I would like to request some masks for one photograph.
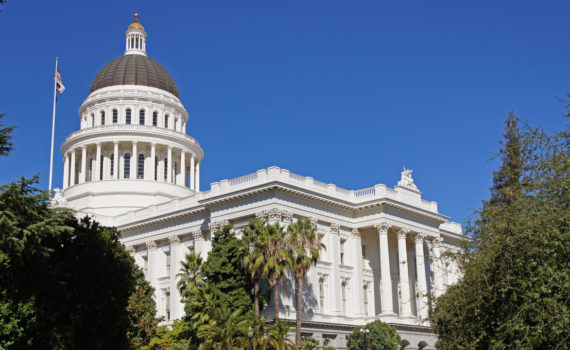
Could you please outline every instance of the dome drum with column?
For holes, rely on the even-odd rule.
[[[146,56],[146,33],[136,18],[127,31],[127,50],[124,56],[110,62],[97,75],[91,87],[89,95],[79,110],[80,130],[68,136],[62,147],[64,162],[63,196],[68,203],[78,211],[100,215],[116,215],[126,211],[144,207],[176,198],[185,197],[199,191],[200,162],[204,154],[198,142],[186,134],[188,114],[179,99],[176,85],[166,70],[159,64]],[[132,46],[135,38],[143,44]]]

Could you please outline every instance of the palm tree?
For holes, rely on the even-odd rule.
[[[268,332],[267,340],[273,349],[278,350],[287,350],[291,349],[293,345],[291,341],[288,337],[288,335],[290,328],[289,323],[281,321],[278,321],[272,325]]]
[[[255,313],[258,318],[260,314],[259,299],[260,286],[259,282],[261,278],[264,267],[266,263],[265,252],[267,246],[268,234],[267,226],[265,221],[258,219],[254,220],[252,219],[244,230],[244,239],[246,252],[243,259],[243,265],[250,273],[250,278],[254,285],[254,303]]]
[[[203,286],[203,280],[200,269],[203,261],[199,254],[197,254],[193,251],[185,255],[185,261],[182,262],[180,271],[176,276],[180,278],[177,284],[177,286],[180,291],[181,296],[185,299],[187,299],[194,288]]]
[[[304,218],[289,226],[288,229],[289,234],[287,238],[287,258],[289,267],[294,271],[296,279],[296,294],[297,298],[296,321],[296,346],[300,346],[301,335],[300,333],[301,327],[303,278],[308,272],[311,266],[316,263],[319,257],[319,251],[326,247],[320,242],[320,237],[316,231],[316,227],[312,224],[308,218]]]
[[[215,318],[204,324],[199,327],[197,334],[199,338],[203,339],[203,342],[200,348],[203,349],[229,350],[242,348],[240,343],[243,343],[244,335],[247,336],[247,320],[238,321],[241,315],[241,309],[238,309],[232,312],[225,306],[221,306],[215,309]]]
[[[273,225],[267,226],[267,239],[268,239],[265,251],[265,258],[266,262],[263,269],[262,274],[267,280],[270,286],[273,290],[275,317],[275,322],[279,321],[279,289],[278,285],[287,268],[286,252],[285,250],[286,246],[285,242],[286,234],[281,226],[277,222]]]

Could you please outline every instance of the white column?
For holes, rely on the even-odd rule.
[[[416,289],[417,299],[416,303],[417,307],[417,317],[422,320],[426,320],[428,315],[427,290],[427,285],[426,272],[424,260],[424,249],[423,245],[424,241],[424,235],[420,233],[415,235],[415,249],[416,263],[417,285],[417,291]]]
[[[184,306],[181,302],[181,296],[177,284],[179,279],[177,275],[180,271],[181,267],[181,263],[185,258],[186,249],[178,236],[169,236],[170,246],[170,297],[171,319],[178,319],[184,317]]]
[[[137,162],[138,158],[137,153],[137,142],[133,140],[132,145],[132,153],[130,161],[130,179],[136,179],[137,177]]]
[[[356,288],[355,292],[357,297],[355,301],[357,304],[356,308],[353,306],[357,317],[362,317],[366,316],[366,312],[364,303],[363,288],[363,281],[362,276],[363,272],[362,259],[362,245],[361,234],[357,228],[352,228],[352,237],[351,241],[352,255],[355,259],[354,264],[355,269],[356,267]],[[353,305],[352,301],[350,304]]]
[[[113,162],[113,179],[118,179],[119,177],[119,145],[118,141],[114,141],[114,145]]]
[[[195,158],[193,154],[191,154],[190,159],[190,188],[193,190],[195,190]]]
[[[158,290],[157,280],[159,276],[160,267],[159,265],[160,261],[159,256],[160,252],[158,250],[156,241],[146,241],[147,253],[147,279],[155,290]]]
[[[195,191],[198,192],[200,191],[200,162],[197,162],[196,165],[196,178],[195,187]]]
[[[154,181],[155,180],[155,173],[157,173],[156,169],[156,165],[157,165],[155,161],[156,157],[156,143],[151,143],[151,156],[150,154],[151,161],[150,159],[151,166],[151,170],[150,179]],[[171,294],[172,296],[172,291]]]
[[[70,185],[75,185],[76,183],[76,153],[75,149],[71,151],[71,166],[70,173],[71,171],[70,178]]]
[[[332,277],[331,282],[332,288],[329,289],[329,295],[331,295],[331,299],[332,312],[336,315],[342,315],[342,311],[341,282],[339,273],[340,255],[340,248],[339,225],[332,223],[329,229],[329,235],[330,239],[329,242],[332,242],[332,247],[327,248],[332,251],[332,269],[331,273]]]
[[[406,238],[408,230],[403,228],[398,232],[398,250],[399,262],[398,260],[399,267],[400,289],[401,297],[400,295],[401,315],[403,317],[411,317],[412,315],[411,309],[410,290],[409,282],[408,265],[407,253]]]
[[[96,161],[95,172],[96,172],[95,176],[92,176],[93,181],[98,181],[103,179],[100,178],[101,168],[100,170],[101,165],[100,161],[101,153],[101,143],[97,143],[96,146],[96,156],[95,163]]]
[[[443,292],[443,265],[440,253],[440,246],[443,240],[439,237],[432,240],[431,246],[431,250],[432,254],[430,261],[432,261],[431,266],[433,268],[434,276],[433,294],[436,298],[440,296]]]
[[[69,185],[69,171],[70,163],[69,154],[65,154],[64,159],[64,169],[63,184],[62,188],[65,190]]]
[[[184,151],[185,150],[181,150],[181,158],[180,162],[181,178],[182,180],[180,184],[183,186],[186,186],[186,162],[185,164],[186,155]]]
[[[167,157],[168,161],[167,162],[167,181],[168,183],[172,183],[173,182],[172,175],[172,146],[168,146]]]
[[[87,157],[86,146],[82,146],[82,150],[81,169],[79,182],[81,183],[85,183],[86,179],[86,159]]]
[[[393,315],[394,313],[393,309],[392,286],[390,271],[390,265],[388,241],[388,233],[389,225],[385,222],[373,226],[378,230],[379,234],[380,267],[381,269],[381,282],[380,286],[381,294],[381,304],[382,314],[388,314]]]

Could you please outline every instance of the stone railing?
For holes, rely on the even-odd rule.
[[[359,203],[380,198],[388,198],[432,212],[437,213],[437,202],[423,200],[420,193],[416,191],[410,191],[402,187],[397,187],[397,189],[393,189],[381,184],[371,187],[358,190],[350,190],[338,187],[334,184],[329,184],[315,180],[311,177],[306,177],[292,173],[288,170],[277,167],[271,167],[266,169],[262,169],[254,173],[228,180],[226,179],[211,184],[211,190],[209,195],[218,195],[232,190],[236,187],[244,187],[258,185],[273,181],[278,181],[297,186],[317,192]]]

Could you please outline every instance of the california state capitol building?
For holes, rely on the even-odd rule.
[[[61,147],[64,163],[62,189],[56,189],[53,205],[73,208],[80,215],[89,215],[104,225],[118,227],[123,243],[145,273],[146,278],[154,288],[157,313],[169,323],[184,316],[184,307],[177,286],[177,275],[187,252],[194,251],[206,259],[211,247],[212,233],[230,223],[238,233],[252,219],[259,218],[286,226],[305,216],[314,223],[326,247],[316,265],[311,268],[304,282],[302,320],[302,334],[341,349],[346,347],[346,340],[353,328],[378,319],[395,327],[402,338],[402,349],[434,349],[437,338],[431,330],[427,317],[429,308],[428,293],[438,297],[461,277],[458,265],[444,253],[458,251],[465,237],[461,226],[439,212],[437,203],[423,198],[412,177],[412,171],[404,168],[399,182],[393,187],[381,184],[358,190],[349,190],[274,166],[232,179],[223,179],[203,189],[200,182],[201,162],[205,155],[198,141],[192,137],[190,117],[182,102],[175,81],[162,66],[147,55],[147,33],[135,14],[135,20],[127,29],[124,55],[112,60],[97,73],[85,100],[79,109],[79,130],[69,135]],[[296,316],[294,279],[291,273],[280,282],[280,319],[294,321]],[[273,297],[264,312],[269,319],[274,313]]]

